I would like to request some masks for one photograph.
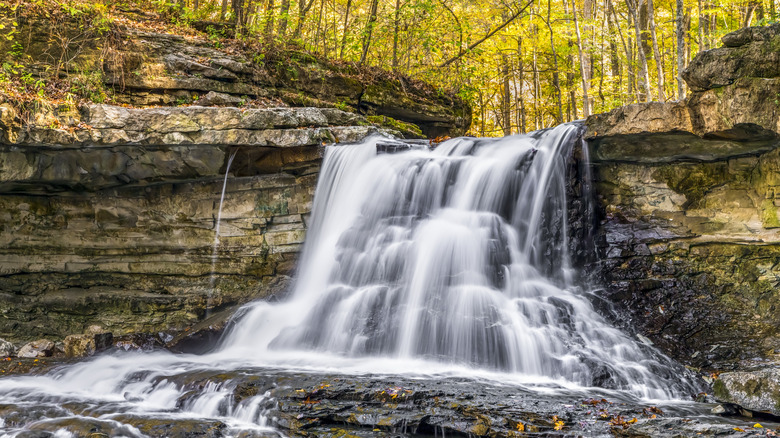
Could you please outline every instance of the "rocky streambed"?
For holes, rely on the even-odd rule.
[[[221,366],[205,365],[205,359],[156,353],[141,356],[126,353],[96,358],[93,364],[73,365],[51,373],[53,383],[60,382],[63,390],[52,387],[46,392],[34,382],[11,388],[0,383],[0,416],[6,422],[1,426],[11,433],[25,426],[19,437],[49,437],[66,430],[74,436],[263,437],[297,436],[340,437],[415,437],[438,436],[475,437],[562,436],[629,436],[633,437],[712,436],[772,436],[778,424],[770,420],[715,416],[709,411],[718,405],[709,403],[648,401],[597,388],[563,388],[555,384],[519,384],[513,377],[485,374],[481,377],[442,374],[438,375],[347,374],[313,368],[237,367],[227,358]],[[135,371],[124,375],[117,385],[126,388],[110,398],[85,389],[80,395],[64,397],[62,393],[73,385],[72,380],[83,379],[85,371],[101,367],[107,374],[123,370],[136,360]],[[106,375],[95,376],[94,383],[102,389]]]

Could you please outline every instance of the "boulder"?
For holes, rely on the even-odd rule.
[[[775,367],[749,371],[722,373],[714,383],[715,396],[723,401],[737,404],[750,410],[775,415],[780,415],[780,368]]]
[[[104,330],[101,326],[93,325],[88,328],[84,334],[68,335],[64,341],[64,350],[66,357],[72,358],[92,356],[97,352],[110,348],[113,344],[113,334]]]
[[[242,100],[240,97],[234,96],[228,94],[211,91],[204,96],[198,99],[197,104],[204,106],[236,106],[241,104]]]
[[[32,358],[49,357],[53,355],[55,351],[55,343],[45,338],[25,344],[17,353],[17,357],[24,358]]]
[[[780,24],[774,24],[767,27],[757,27],[742,29],[724,36],[723,40],[725,47],[700,52],[691,62],[689,66],[682,72],[682,76],[693,91],[704,91],[733,84],[737,79],[745,77],[764,78],[780,77]]]
[[[0,339],[0,358],[11,357],[15,355],[16,351],[14,344],[3,339]]]

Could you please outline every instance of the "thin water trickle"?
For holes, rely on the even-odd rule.
[[[515,385],[543,396],[597,386],[623,396],[668,399],[686,397],[697,388],[669,360],[608,324],[585,299],[590,288],[577,276],[569,252],[567,163],[582,126],[570,124],[528,135],[496,139],[453,139],[432,151],[420,148],[396,154],[377,154],[378,136],[359,144],[327,147],[313,206],[312,219],[291,300],[279,303],[256,302],[241,309],[216,352],[200,356],[163,353],[106,355],[43,375],[0,378],[0,404],[31,407],[9,436],[53,419],[85,416],[114,421],[131,417],[224,422],[232,430],[271,431],[269,413],[279,409],[269,392],[252,392],[236,397],[239,386],[261,368],[293,373],[335,373],[347,376],[460,376]],[[233,153],[228,161],[217,218],[212,263],[216,262],[222,206]],[[143,436],[136,428],[107,424],[127,436]]]
[[[236,148],[230,155],[226,163],[226,167],[216,219],[214,239],[211,258],[211,269],[209,283],[209,288],[206,309],[206,317],[210,316],[212,305],[212,300],[215,289],[216,281],[216,266],[218,255],[218,249],[220,242],[220,229],[222,213],[227,183],[231,166],[238,150]]]

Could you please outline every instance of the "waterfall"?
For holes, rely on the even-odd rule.
[[[568,124],[529,135],[492,139],[459,138],[445,142],[433,151],[421,147],[401,153],[377,154],[378,137],[357,145],[332,146],[326,151],[305,248],[292,301],[285,306],[269,309],[266,305],[247,310],[226,339],[225,350],[256,344],[261,337],[273,351],[319,351],[350,357],[381,357],[402,360],[423,360],[566,381],[582,385],[624,389],[648,396],[675,396],[689,391],[666,361],[609,324],[594,311],[588,299],[588,285],[575,280],[569,253],[567,206],[567,161],[579,136],[580,124]]]

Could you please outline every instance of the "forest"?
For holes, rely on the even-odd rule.
[[[208,20],[234,23],[238,37],[261,39],[268,44],[293,45],[324,57],[381,68],[429,82],[447,91],[455,92],[472,104],[475,113],[470,134],[481,136],[497,136],[542,129],[635,102],[683,100],[687,88],[680,75],[697,52],[720,46],[720,37],[739,28],[771,23],[778,17],[774,1],[736,0],[554,0],[518,1],[494,0],[475,2],[460,0],[179,0],[156,5],[168,8],[175,20]]]

